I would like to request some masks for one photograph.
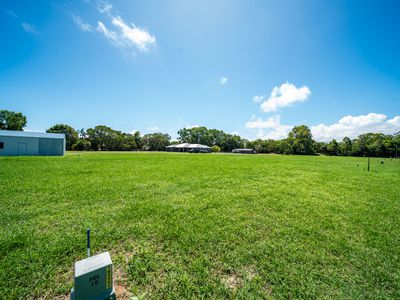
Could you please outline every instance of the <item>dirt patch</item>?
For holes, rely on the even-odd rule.
[[[242,283],[242,281],[240,277],[236,274],[232,273],[234,274],[227,274],[222,276],[221,281],[229,288],[235,290],[241,287]]]
[[[117,299],[120,300],[128,300],[130,299],[132,295],[124,286],[119,284],[115,284],[114,287]]]
[[[253,267],[255,266],[247,266],[249,267],[245,267],[243,271],[247,280],[250,281],[255,278],[258,274],[255,268]]]

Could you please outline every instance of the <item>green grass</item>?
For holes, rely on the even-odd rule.
[[[64,157],[0,157],[0,299],[54,298],[68,293],[73,284],[73,262],[85,257],[85,230],[89,225],[92,229],[92,254],[109,250],[114,261],[116,282],[125,286],[135,295],[148,299],[231,298],[240,299],[272,298],[276,299],[299,298],[363,298],[375,299],[400,298],[400,160],[372,159],[372,172],[366,172],[367,158],[260,155],[176,154],[170,153],[71,153]]]

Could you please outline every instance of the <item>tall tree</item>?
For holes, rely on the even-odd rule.
[[[352,144],[351,140],[347,137],[344,137],[340,145],[342,155],[347,156],[351,155],[352,153]]]
[[[64,124],[57,124],[53,126],[46,130],[46,132],[51,133],[61,133],[65,134],[66,140],[66,148],[67,150],[71,150],[73,145],[79,140],[79,136],[77,131],[72,127],[68,125]]]
[[[135,132],[131,134],[133,135],[137,148],[137,149],[141,149],[142,147],[142,139],[141,135],[139,131],[135,131]]]
[[[340,155],[340,147],[338,142],[334,139],[327,145],[327,154],[335,156]]]
[[[307,126],[303,125],[299,126],[295,126],[289,134],[289,136],[287,140],[288,144],[292,147],[293,154],[313,154],[315,153],[313,145],[313,141],[311,131]]]
[[[23,131],[23,129],[27,124],[27,118],[22,113],[5,110],[0,110],[0,130],[8,130]]]
[[[152,134],[147,134],[142,137],[142,145],[143,143],[142,149],[148,151],[165,151],[165,147],[169,145],[171,137],[167,134],[158,133],[154,133]]]
[[[99,125],[92,128],[87,129],[86,133],[91,144],[92,150],[99,151],[97,150],[109,151],[113,151],[120,150],[119,147],[121,140],[119,136],[121,133],[112,129],[112,128],[103,125]]]

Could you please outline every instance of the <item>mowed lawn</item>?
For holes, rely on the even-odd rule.
[[[125,287],[134,295],[146,299],[230,298],[235,299],[339,298],[400,299],[400,160],[372,159],[371,172],[367,172],[367,158],[307,156],[147,153],[70,153],[64,157],[0,157],[0,299],[52,299],[67,294],[73,285],[73,263],[85,257],[86,227],[92,227],[92,253],[110,251],[115,266],[114,275],[115,283]]]

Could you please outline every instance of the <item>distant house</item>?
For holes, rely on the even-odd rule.
[[[181,143],[183,144],[171,145],[166,147],[166,151],[169,152],[208,152],[206,153],[212,152],[212,151],[211,147],[207,146],[208,145],[197,144]]]
[[[233,152],[231,153],[235,153],[250,154],[255,154],[257,153],[256,150],[252,149],[235,149],[231,151]]]
[[[64,156],[66,144],[64,134],[50,133],[28,132],[20,131],[0,130],[0,156]]]

